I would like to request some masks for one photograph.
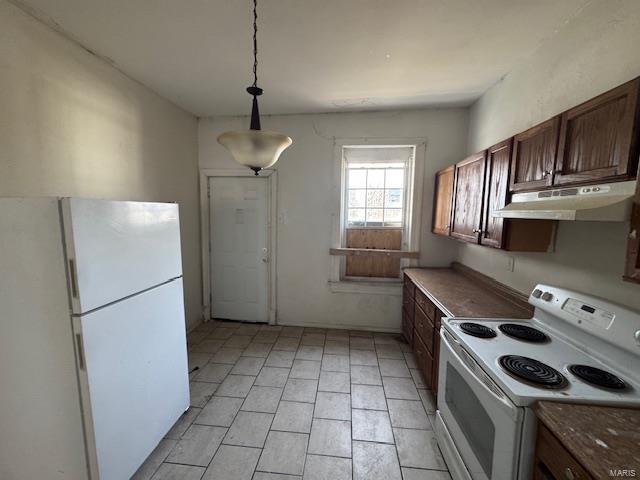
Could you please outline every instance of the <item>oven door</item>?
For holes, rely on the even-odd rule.
[[[515,406],[509,399],[485,373],[476,361],[443,327],[441,331],[440,372],[438,394],[438,404],[440,415],[467,470],[473,480],[513,480],[517,478],[523,410]]]

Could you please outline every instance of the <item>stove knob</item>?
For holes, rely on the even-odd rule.
[[[532,296],[535,298],[540,298],[541,294],[542,296],[542,291],[538,289],[536,289],[532,292]]]
[[[640,345],[640,330],[637,330],[634,335],[634,337],[636,341],[637,344]]]
[[[553,294],[552,294],[549,292],[544,292],[541,297],[542,300],[547,301],[551,301],[553,298]]]

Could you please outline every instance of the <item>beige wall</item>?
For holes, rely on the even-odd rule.
[[[455,258],[456,244],[448,239],[437,237],[430,233],[434,172],[464,156],[468,114],[465,108],[388,112],[271,116],[263,118],[263,128],[287,133],[295,141],[278,162],[278,211],[281,216],[277,229],[277,320],[284,324],[328,325],[400,330],[401,297],[397,296],[331,292],[328,287],[333,219],[341,213],[336,205],[340,192],[334,181],[334,138],[385,138],[420,137],[426,139],[425,177],[422,221],[421,264],[446,265]],[[229,154],[216,141],[216,136],[228,129],[246,128],[248,121],[245,117],[201,119],[199,130],[200,164],[201,168],[238,169]]]
[[[201,319],[201,293],[197,156],[197,119],[122,74],[5,1],[0,0],[0,196],[74,196],[155,201],[177,201],[180,205],[187,322],[194,326]]]
[[[478,151],[622,83],[640,75],[640,56],[637,49],[640,44],[640,2],[633,0],[610,0],[590,3],[582,14],[563,27],[556,35],[546,41],[533,56],[522,60],[522,65],[507,75],[480,98],[471,108],[468,152]],[[545,254],[513,254],[476,246],[459,244],[458,260],[526,293],[539,281],[585,291],[640,309],[640,286],[622,281],[628,224],[576,222],[560,222],[555,253]],[[515,269],[511,273],[507,268],[507,259],[512,255],[515,259]]]

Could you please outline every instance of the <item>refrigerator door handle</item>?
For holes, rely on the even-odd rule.
[[[72,294],[73,298],[78,298],[78,286],[77,277],[76,264],[74,259],[69,259],[69,268]]]
[[[76,340],[78,358],[79,366],[81,370],[85,370],[85,360],[83,343],[81,334],[75,334]]]

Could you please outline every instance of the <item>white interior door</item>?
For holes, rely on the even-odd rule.
[[[211,316],[215,318],[260,322],[268,322],[269,263],[270,259],[269,232],[270,200],[269,196],[268,179],[261,177],[210,177],[209,182],[210,193],[211,291]]]

